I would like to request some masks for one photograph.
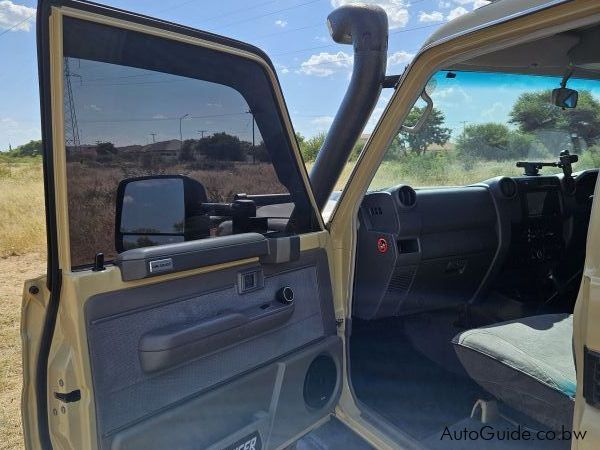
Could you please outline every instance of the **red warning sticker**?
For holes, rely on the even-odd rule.
[[[387,240],[384,238],[379,238],[377,242],[377,248],[380,253],[385,253],[387,252],[389,247],[388,244]]]

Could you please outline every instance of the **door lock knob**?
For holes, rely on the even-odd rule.
[[[287,286],[285,286],[277,291],[276,297],[279,302],[286,304],[291,304],[294,300],[294,292],[291,287]]]

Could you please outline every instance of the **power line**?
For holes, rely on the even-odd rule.
[[[34,13],[29,16],[0,33],[0,36],[2,36],[7,33],[21,25],[26,22],[32,18],[37,14],[35,13]]]
[[[309,1],[291,6],[267,13],[262,14],[248,18],[233,22],[225,25],[220,28],[226,28],[253,20],[269,16],[290,10],[300,7],[315,3],[323,0],[309,0]]]

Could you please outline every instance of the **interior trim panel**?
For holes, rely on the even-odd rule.
[[[265,424],[275,421],[287,411],[296,410],[293,425],[299,427],[329,413],[330,403],[316,410],[306,406],[302,396],[307,368],[313,359],[324,352],[332,358],[336,367],[341,367],[341,344],[337,338],[327,257],[323,249],[302,252],[298,261],[281,264],[249,264],[216,272],[93,296],[86,302],[85,309],[89,349],[92,368],[100,448],[138,448],[140,438],[147,443],[143,448],[156,448],[152,442],[165,442],[162,437],[152,441],[143,437],[156,421],[188,423],[187,430],[197,430],[196,439],[180,441],[176,448],[206,448],[255,422],[264,443],[270,438],[264,432],[262,419],[249,413],[262,410],[269,418]],[[208,403],[227,405],[227,431],[200,410],[193,414],[194,405],[204,405],[201,410],[209,412]],[[246,292],[239,289],[240,274],[260,274],[261,287]],[[270,412],[281,370],[285,372],[286,383],[277,396],[279,404],[276,416]],[[292,304],[282,303],[280,292],[284,287],[293,289]],[[232,402],[232,394],[241,396],[237,407]],[[170,425],[155,428],[163,431],[178,428]],[[339,388],[339,370],[336,370],[336,393]],[[304,362],[294,369],[297,357]],[[212,429],[221,437],[206,434]],[[190,427],[189,420],[199,421]]]

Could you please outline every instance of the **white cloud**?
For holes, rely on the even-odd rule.
[[[281,28],[283,28],[287,26],[288,22],[284,20],[280,19],[279,19],[275,21],[275,25]]]
[[[405,27],[409,19],[408,4],[410,3],[406,0],[330,0],[333,7],[336,8],[345,4],[358,3],[376,4],[382,7],[386,12],[388,16],[389,28],[392,29]]]
[[[419,15],[419,22],[427,23],[434,22],[438,22],[443,20],[444,16],[442,12],[438,11],[433,11],[428,13],[423,11],[421,11]]]
[[[275,65],[278,72],[282,74],[286,74],[290,72],[289,68],[285,65],[276,63]]]
[[[413,59],[415,55],[411,53],[404,51],[398,51],[388,56],[387,61],[389,66],[409,63]]]
[[[440,8],[446,9],[451,7],[451,3],[450,1],[440,0],[438,4]]]
[[[36,9],[23,5],[16,4],[9,0],[2,0],[0,3],[0,29],[10,29],[13,31],[30,31],[33,20],[25,20],[27,19],[36,13]]]
[[[158,120],[166,119],[167,117],[162,114],[156,114],[151,118]]]
[[[323,52],[310,56],[309,59],[301,63],[301,67],[299,72],[304,74],[325,77],[341,71],[345,71],[351,68],[353,63],[353,59],[352,55],[340,51],[336,53],[331,53]]]
[[[310,124],[314,125],[317,130],[327,130],[331,125],[334,119],[332,116],[320,116],[311,120]]]
[[[89,105],[90,109],[91,109],[98,112],[103,111],[101,110],[103,109],[98,106],[94,104],[91,104]]]
[[[490,1],[488,0],[453,0],[455,4],[461,5],[464,6],[471,5],[473,10],[486,5],[490,3]]]
[[[463,15],[468,13],[468,10],[461,6],[458,7],[453,9],[448,13],[447,19],[448,21],[453,20]]]

